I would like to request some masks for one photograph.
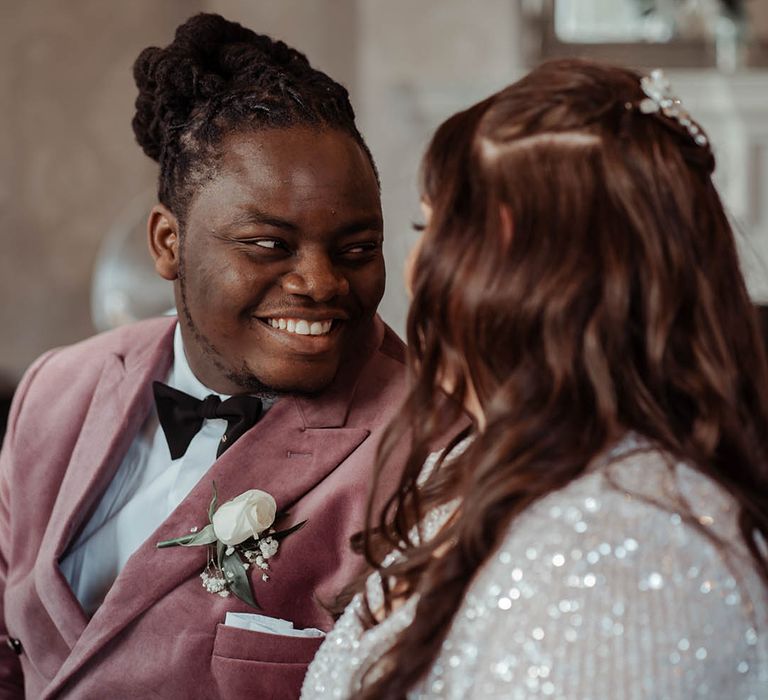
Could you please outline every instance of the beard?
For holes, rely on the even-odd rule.
[[[234,368],[225,362],[222,354],[196,324],[191,314],[187,300],[183,244],[181,250],[178,273],[182,317],[184,322],[207,358],[216,369],[231,382],[242,389],[244,393],[264,397],[275,397],[277,392],[259,380],[248,366],[245,360],[239,368]]]

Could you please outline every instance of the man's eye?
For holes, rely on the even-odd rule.
[[[352,257],[356,257],[372,253],[379,249],[379,245],[376,243],[362,243],[346,247],[342,252],[343,255]]]
[[[269,238],[252,238],[240,240],[241,242],[246,248],[254,252],[258,249],[275,253],[288,251],[289,247],[284,240]]]
[[[273,239],[258,239],[253,241],[254,244],[258,246],[271,249],[275,249],[281,246],[281,242]]]

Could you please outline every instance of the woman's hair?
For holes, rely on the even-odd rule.
[[[304,126],[335,129],[348,134],[362,147],[376,173],[372,157],[355,124],[355,116],[346,89],[322,72],[312,68],[304,55],[284,43],[259,34],[214,14],[200,13],[177,28],[174,40],[167,48],[148,47],[141,52],[134,65],[134,78],[139,90],[132,126],[137,140],[146,154],[160,165],[158,200],[183,220],[193,192],[214,172],[222,138],[233,131]]]
[[[740,529],[761,575],[768,581],[768,566],[759,541],[768,536],[768,373],[756,317],[740,272],[732,231],[711,178],[715,160],[708,145],[697,145],[686,122],[638,109],[645,96],[636,72],[585,61],[562,60],[545,63],[518,82],[448,120],[436,131],[423,162],[423,196],[433,210],[412,275],[413,298],[407,329],[414,384],[404,410],[386,435],[379,457],[380,468],[406,439],[411,449],[400,485],[378,522],[371,515],[361,543],[370,563],[382,571],[386,612],[395,599],[420,594],[415,620],[374,668],[360,698],[400,698],[431,667],[470,582],[517,517],[533,503],[577,478],[597,455],[628,430],[644,435],[675,459],[684,460],[720,484],[738,501]],[[459,456],[439,462],[426,482],[416,489],[424,458],[448,420],[457,417],[470,389],[477,396],[486,424]],[[414,527],[429,509],[459,496],[462,504],[434,540],[422,543]],[[381,554],[394,548],[403,554],[399,560],[383,568]],[[447,417],[439,389],[447,383],[451,409]],[[363,623],[377,624],[370,608]]]

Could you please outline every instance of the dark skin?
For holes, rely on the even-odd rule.
[[[349,135],[333,129],[292,128],[236,132],[227,135],[219,146],[221,157],[213,175],[195,194],[187,210],[185,231],[180,230],[178,219],[163,205],[154,206],[148,223],[149,241],[157,273],[173,283],[188,364],[200,381],[215,392],[230,395],[269,389],[281,392],[313,393],[325,388],[368,330],[384,291],[383,228],[378,185],[368,157]]]

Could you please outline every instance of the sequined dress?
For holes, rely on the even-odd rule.
[[[535,504],[511,527],[500,547],[478,572],[455,617],[441,651],[424,679],[408,695],[412,698],[488,698],[575,700],[687,700],[694,698],[761,700],[768,698],[768,593],[745,549],[736,521],[737,505],[717,484],[685,465],[674,464],[639,437],[630,434],[579,478]],[[360,598],[355,598],[329,634],[309,668],[301,698],[347,698],[359,685],[362,672],[391,646],[400,631],[412,621],[417,600],[415,595],[377,626],[365,632],[359,623]],[[425,538],[434,535],[456,505],[450,503],[428,515],[422,526]],[[380,579],[374,573],[367,582],[373,608],[381,603]],[[702,529],[727,544],[719,547]],[[698,523],[686,519],[692,513]]]

